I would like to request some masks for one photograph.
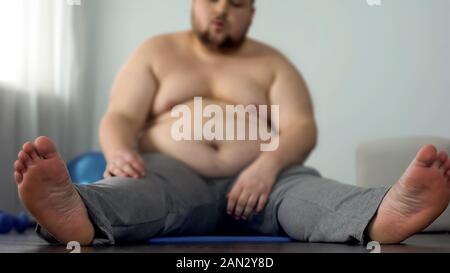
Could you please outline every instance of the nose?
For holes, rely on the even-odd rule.
[[[229,6],[228,0],[220,0],[217,4],[215,10],[216,8],[216,13],[221,16],[226,16],[228,12]]]

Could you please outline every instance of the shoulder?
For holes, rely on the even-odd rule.
[[[259,41],[254,39],[249,39],[249,45],[252,51],[261,56],[269,62],[270,66],[276,70],[283,69],[295,69],[294,65],[284,53],[280,50],[268,44]]]
[[[268,68],[269,66],[273,75],[273,79],[279,78],[279,76],[286,76],[292,78],[301,76],[300,72],[290,59],[280,50],[267,44],[253,39],[249,39],[249,46],[251,50],[263,58],[265,63]]]
[[[150,37],[143,41],[137,48],[135,52],[141,55],[144,55],[153,59],[164,56],[168,54],[172,54],[176,51],[180,49],[183,44],[185,44],[187,33],[185,32],[178,32],[176,33],[161,34],[156,36]]]
[[[155,50],[160,51],[168,51],[172,49],[182,38],[184,35],[184,33],[169,33],[167,34],[162,34],[148,38],[139,45],[138,50],[150,52]]]
[[[132,54],[132,59],[146,64],[152,66],[166,59],[175,53],[179,49],[181,44],[185,39],[186,34],[182,32],[162,34],[148,38],[139,44]]]

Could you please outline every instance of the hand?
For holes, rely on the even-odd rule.
[[[122,150],[114,153],[108,160],[106,168],[104,175],[105,178],[114,176],[123,177],[131,177],[137,179],[141,178],[145,176],[145,171],[144,162],[141,156],[137,152],[130,150]]]
[[[234,216],[236,220],[241,220],[239,219],[247,220],[250,215],[255,212],[260,213],[264,208],[269,198],[271,191],[276,179],[278,172],[275,168],[269,166],[266,162],[257,160],[243,171],[240,175],[227,196],[228,200],[227,213]]]

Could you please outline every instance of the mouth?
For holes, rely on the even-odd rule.
[[[224,30],[226,26],[226,22],[225,21],[220,19],[217,19],[212,22],[212,24],[213,28],[217,31],[222,31]]]

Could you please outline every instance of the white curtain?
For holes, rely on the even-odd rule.
[[[0,180],[0,210],[16,212],[21,209],[17,198],[16,187],[13,182],[12,167],[22,143],[43,134],[54,139],[63,158],[67,161],[77,155],[90,149],[92,130],[92,95],[85,92],[83,70],[85,62],[85,45],[82,6],[73,5],[74,1],[58,0],[0,0]]]

